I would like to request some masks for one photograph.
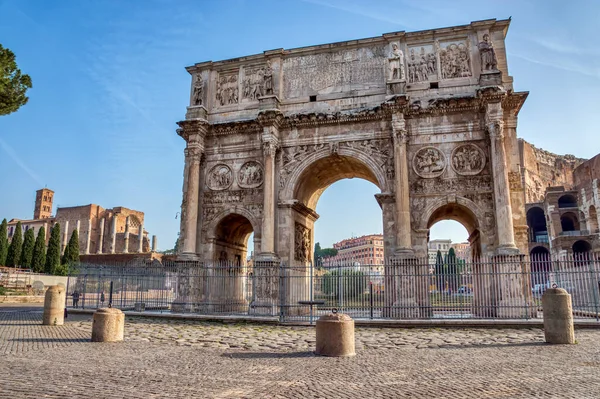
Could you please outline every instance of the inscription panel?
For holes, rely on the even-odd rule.
[[[284,81],[284,98],[304,97],[315,94],[324,94],[356,89],[366,89],[376,87],[383,87],[385,83],[385,71],[387,63],[387,56],[384,45],[370,48],[363,48],[288,58],[283,61]]]

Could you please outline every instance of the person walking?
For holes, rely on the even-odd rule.
[[[103,291],[102,290],[100,297],[101,306],[103,307],[103,306],[105,299],[105,295]]]
[[[78,303],[80,295],[77,291],[75,291],[72,293],[72,297],[73,307],[76,308],[78,307]]]

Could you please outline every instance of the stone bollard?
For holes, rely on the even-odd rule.
[[[354,320],[346,314],[333,313],[332,314],[321,316],[316,323],[316,348],[315,353],[318,355],[335,357],[346,356],[355,356]]]
[[[544,293],[542,297],[543,317],[545,341],[552,344],[573,344],[575,341],[571,297],[566,290],[559,288],[549,288]]]
[[[92,333],[92,342],[116,342],[123,341],[124,337],[124,323],[125,315],[121,310],[114,308],[101,308],[96,311],[93,316]]]
[[[43,313],[43,325],[53,325],[57,326],[64,325],[65,304],[66,298],[66,293],[65,288],[57,285],[53,285],[48,288],[45,294],[44,308]]]

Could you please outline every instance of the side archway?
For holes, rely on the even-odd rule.
[[[248,254],[248,240],[251,234],[254,233],[254,241],[259,243],[260,237],[260,223],[250,212],[245,209],[240,207],[222,212],[216,216],[213,220],[207,227],[207,239],[209,246],[205,259],[225,263],[232,263],[240,265],[244,264]]]

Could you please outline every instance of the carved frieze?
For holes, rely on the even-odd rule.
[[[468,41],[461,40],[459,41],[440,43],[439,51],[441,75],[442,79],[448,79],[466,77],[472,76],[470,62],[470,51]]]
[[[203,209],[203,223],[207,223],[211,222],[215,218],[217,214],[223,211],[223,207],[209,207],[205,206]]]
[[[350,148],[362,151],[378,161],[380,166],[390,180],[394,178],[394,168],[392,142],[391,139],[371,139],[367,140],[363,140],[328,143],[324,143],[286,147],[282,149],[280,176],[280,188],[283,188],[289,176],[296,166],[300,164],[305,158],[312,154],[324,149],[328,149],[333,154],[338,154],[343,148]]]
[[[424,82],[437,79],[437,61],[433,45],[424,45],[420,46],[410,47],[408,51],[408,79],[409,83]]]
[[[413,196],[411,199],[411,210],[410,208],[411,226],[414,228],[418,226],[420,221],[421,216],[422,216],[426,206],[426,198],[422,197]]]
[[[226,105],[237,104],[239,100],[238,77],[237,72],[230,74],[224,74],[220,75],[217,81],[216,93],[215,96],[217,103],[222,106]]]
[[[310,262],[311,244],[311,233],[309,229],[301,224],[296,222],[295,225],[295,236],[294,259],[297,261],[306,262]]]
[[[465,144],[454,149],[451,156],[452,162],[451,164],[454,171],[460,175],[477,175],[484,169],[486,161],[485,154],[481,148],[473,144]]]
[[[267,64],[263,66],[248,68],[245,69],[245,75],[242,86],[242,97],[245,99],[256,100],[260,97],[273,94],[273,72],[269,61]]]
[[[418,179],[411,184],[411,192],[415,194],[439,194],[453,192],[459,193],[474,192],[489,192],[493,191],[493,184],[491,176],[487,175],[479,175],[477,176],[468,176],[457,178],[443,179],[439,178],[431,179]]]
[[[209,172],[207,178],[207,184],[208,188],[215,191],[224,190],[230,187],[232,183],[233,179],[233,175],[230,167],[224,164],[216,164]]]
[[[517,172],[508,172],[508,177],[510,190],[513,191],[518,191],[523,190],[522,180],[521,178],[521,174]]]
[[[418,150],[413,159],[413,169],[418,175],[424,178],[434,178],[440,176],[444,171],[446,167],[446,159],[444,154],[438,149],[434,147],[425,147]]]
[[[240,187],[247,188],[253,188],[258,187],[262,184],[263,180],[263,168],[261,164],[255,161],[250,161],[243,164],[238,173],[238,183]]]
[[[242,190],[212,191],[208,191],[204,192],[204,205],[219,204],[225,204],[247,202],[253,202],[255,203],[262,202],[262,189],[244,189]]]
[[[360,48],[324,53],[299,56],[286,58],[283,62],[284,78],[284,98],[296,98],[322,92],[332,93],[355,88],[366,88],[382,84],[385,80],[384,66],[388,57],[385,45],[368,48]]]

